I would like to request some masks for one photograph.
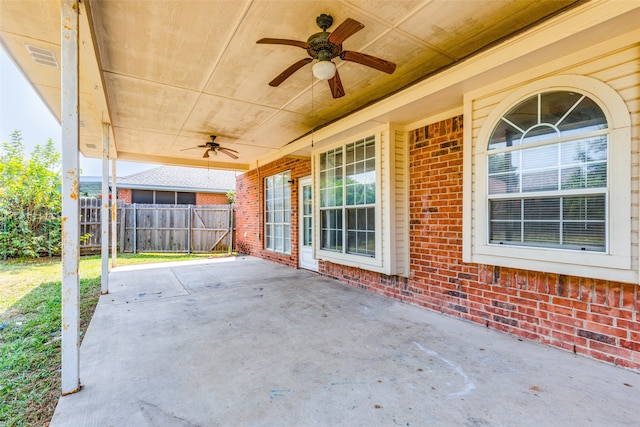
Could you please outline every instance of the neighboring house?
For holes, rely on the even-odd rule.
[[[307,268],[349,284],[492,328],[624,367],[640,371],[639,209],[640,199],[640,29],[629,30],[613,21],[570,38],[563,38],[563,28],[578,27],[590,19],[588,12],[545,22],[526,34],[508,39],[479,54],[323,130],[306,159],[294,152],[242,174],[237,181],[237,250],[297,268]],[[407,108],[424,112],[421,120],[412,123],[392,122],[395,113]],[[619,17],[622,24],[633,15]]]
[[[229,203],[227,193],[231,190],[235,190],[236,172],[198,168],[170,166],[165,166],[123,177],[116,180],[118,199],[128,203],[163,204],[219,205]]]

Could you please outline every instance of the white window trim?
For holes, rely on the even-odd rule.
[[[319,158],[321,153],[346,145],[363,138],[374,136],[376,159],[375,157],[376,177],[375,227],[376,237],[375,249],[376,255],[373,257],[344,253],[339,253],[334,251],[324,250],[320,247],[321,238],[320,215],[320,190],[319,173],[315,173],[314,180],[315,198],[318,203],[315,203],[316,228],[315,232],[314,246],[316,257],[323,260],[338,264],[350,266],[377,271],[382,271],[383,265],[382,246],[384,238],[383,234],[381,209],[383,208],[382,192],[381,157],[381,130],[374,130],[353,136],[322,148],[313,154],[314,166],[314,171],[320,171]]]
[[[267,247],[266,226],[271,223],[274,227],[277,223],[274,222],[270,223],[267,222],[267,205],[268,201],[266,195],[267,188],[266,185],[266,179],[272,178],[276,175],[282,175],[284,180],[284,174],[289,173],[289,179],[291,179],[291,173],[288,169],[271,175],[264,178],[264,213],[263,224],[265,231],[263,246],[264,250],[280,254],[290,255],[292,252],[293,244],[291,238],[292,232],[291,219],[291,215],[289,223],[284,222],[284,217],[282,222],[278,224],[282,225],[284,227],[285,225],[289,227],[290,245],[289,251],[272,248]],[[289,192],[289,209],[292,215],[291,202],[291,192]],[[284,246],[284,234],[283,237],[283,248]],[[283,204],[284,202],[284,194],[283,196]]]
[[[563,274],[629,282],[635,282],[638,278],[637,271],[632,270],[631,249],[631,138],[630,115],[624,102],[616,91],[601,81],[589,77],[577,75],[563,75],[545,78],[523,86],[507,94],[496,106],[485,120],[477,136],[473,138],[471,122],[465,128],[465,153],[463,246],[463,261],[468,262]],[[488,203],[486,195],[487,183],[487,143],[490,135],[501,116],[518,102],[537,93],[551,90],[573,90],[587,95],[601,107],[608,120],[610,132],[608,164],[609,184],[608,228],[609,252],[602,253],[557,249],[493,245],[488,243]],[[473,96],[465,96],[465,116],[473,120]]]

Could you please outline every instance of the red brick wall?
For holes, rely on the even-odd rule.
[[[229,203],[228,199],[226,194],[216,193],[196,193],[196,205],[225,205]]]
[[[640,371],[640,286],[569,276],[462,263],[462,217],[463,117],[459,116],[410,131],[409,150],[410,200],[410,278],[385,275],[322,261],[318,262],[320,274],[381,294],[512,334],[634,370]],[[237,183],[238,251],[297,267],[297,184],[292,186],[292,256],[263,251],[262,229],[263,183],[258,191],[257,170],[239,176]],[[260,168],[260,179],[290,169],[294,179],[310,174],[310,161],[282,159]]]
[[[131,189],[126,188],[120,189],[122,188],[117,188],[118,197],[117,195],[118,200],[122,200],[125,204],[129,204],[132,203],[132,193]]]
[[[473,264],[462,263],[462,205],[463,123],[461,115],[410,132],[410,278],[394,277],[320,261],[319,266],[320,273],[347,283],[449,315],[472,321],[492,328],[631,369],[640,372],[640,292],[637,285]]]
[[[297,268],[298,264],[298,179],[310,175],[311,171],[311,160],[284,158],[237,177],[236,186],[237,195],[236,200],[236,247],[238,252],[249,254]],[[264,178],[285,171],[290,171],[291,179],[295,181],[291,186],[291,254],[283,254],[264,249],[263,223],[264,213]]]

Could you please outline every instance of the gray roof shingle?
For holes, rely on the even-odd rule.
[[[156,189],[180,191],[190,191],[218,193],[225,193],[231,189],[235,190],[237,172],[220,170],[174,166],[164,166],[141,172],[117,179],[116,184],[118,188],[147,189]]]

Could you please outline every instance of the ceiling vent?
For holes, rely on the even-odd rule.
[[[95,144],[87,143],[86,142],[85,146],[90,149],[97,149],[97,146]]]
[[[57,68],[59,67],[58,63],[55,56],[54,52],[50,50],[30,45],[26,45],[26,47],[33,60],[37,63]]]

